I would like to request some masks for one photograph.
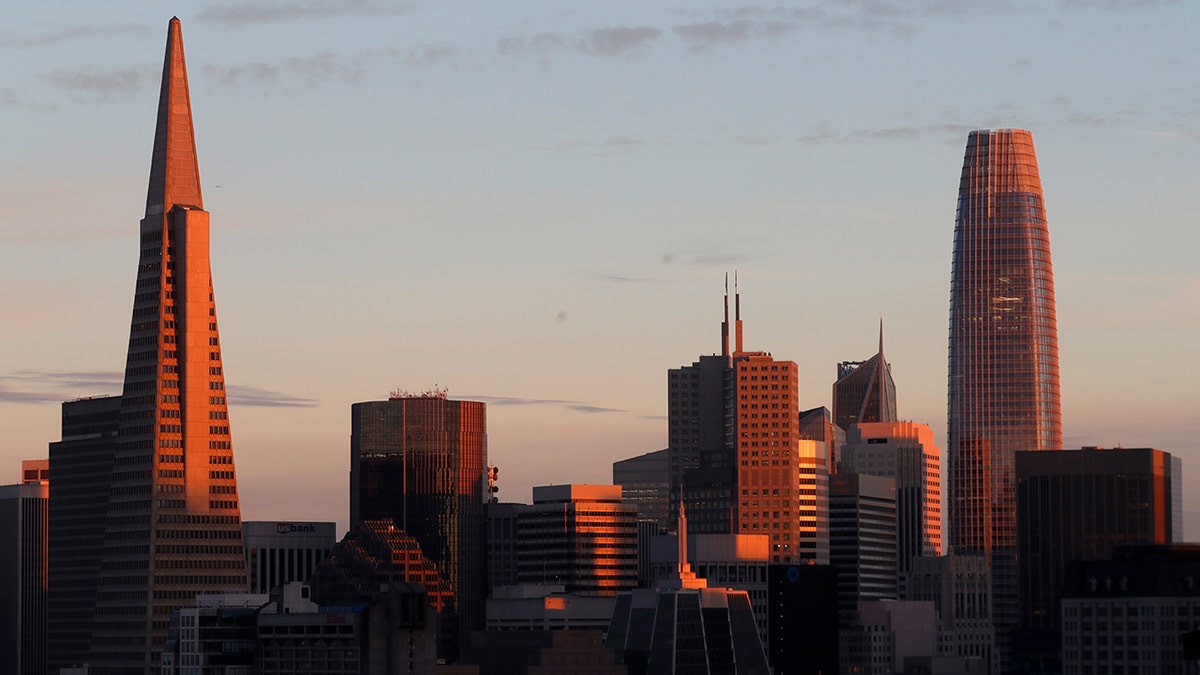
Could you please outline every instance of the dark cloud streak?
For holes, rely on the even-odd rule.
[[[118,371],[61,371],[23,370],[0,376],[0,401],[34,403],[61,402],[87,396],[120,394],[123,387],[123,373]],[[289,395],[266,389],[240,385],[227,386],[230,404],[237,406],[262,407],[311,407],[320,404],[317,400]],[[13,390],[3,385],[5,381],[20,383],[23,390]]]
[[[294,0],[286,2],[258,1],[210,5],[197,15],[199,21],[230,26],[240,26],[308,19],[324,19],[348,16],[357,17],[374,17],[395,15],[409,11],[410,7],[404,4],[358,0]]]
[[[478,400],[494,406],[539,406],[543,405],[560,406],[572,411],[592,414],[599,413],[624,413],[629,411],[623,409],[604,407],[573,400],[491,396],[483,395],[473,395],[463,397],[469,400]]]
[[[128,24],[117,26],[104,27],[88,26],[73,26],[60,28],[53,31],[36,34],[23,34],[13,31],[0,32],[0,48],[26,49],[59,44],[82,39],[120,37],[146,34],[151,30],[145,26]]]
[[[106,100],[115,96],[133,94],[143,90],[159,82],[159,75],[154,69],[135,67],[114,70],[101,71],[88,68],[71,70],[63,69],[56,69],[42,76],[54,87],[78,98],[92,98],[98,100]]]

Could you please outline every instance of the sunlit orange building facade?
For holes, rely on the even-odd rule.
[[[533,505],[522,507],[517,521],[518,577],[521,584],[562,584],[566,592],[584,596],[615,596],[618,592],[634,588],[638,582],[637,505],[622,502],[622,488],[616,485],[565,484],[533,487]]]
[[[1058,344],[1052,266],[1045,206],[1032,135],[1023,129],[980,130],[969,133],[960,181],[955,228],[950,310],[948,400],[948,449],[951,547],[957,555],[983,555],[991,560],[995,621],[1002,662],[1007,658],[1006,631],[1016,624],[1016,539],[1014,453],[1062,448]]]
[[[764,534],[770,538],[771,563],[828,562],[828,494],[829,452],[827,444],[801,438],[798,369],[796,362],[776,360],[768,352],[744,350],[739,296],[735,291],[735,315],[731,350],[728,299],[726,294],[721,356],[702,356],[698,362],[668,372],[668,449],[672,479],[672,515],[677,518],[681,488],[690,523],[695,522],[697,533]]]
[[[245,592],[247,588],[239,505],[209,257],[209,214],[203,207],[181,31],[178,19],[170,20],[145,214],[140,224],[140,254],[116,447],[111,478],[90,655],[92,673],[156,672],[172,611],[191,604],[198,593]]]

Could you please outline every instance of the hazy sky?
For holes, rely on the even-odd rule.
[[[347,519],[349,405],[402,389],[449,386],[450,396],[488,401],[490,460],[500,466],[501,499],[525,502],[533,484],[611,481],[611,461],[666,447],[666,371],[718,350],[723,275],[739,270],[747,347],[799,362],[802,407],[828,406],[836,362],[872,356],[881,315],[902,417],[933,426],[944,449],[949,278],[956,190],[968,130],[1014,126],[1033,130],[1045,190],[1057,286],[1066,445],[1153,446],[1183,456],[1186,477],[1200,472],[1200,227],[1200,3],[1144,0],[854,1],[743,5],[714,2],[391,2],[363,0],[219,2],[20,2],[6,8],[0,35],[0,482],[15,482],[20,459],[42,457],[58,435],[61,400],[120,391],[167,22],[178,11],[183,27],[206,209],[212,213],[212,263],[244,519]],[[1185,485],[1185,531],[1200,540],[1200,489]]]

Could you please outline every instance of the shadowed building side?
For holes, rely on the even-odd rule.
[[[140,223],[140,254],[115,456],[111,478],[90,659],[93,673],[156,672],[172,611],[190,604],[197,593],[246,592],[247,586],[237,490],[209,257],[209,214],[203,210],[180,22],[170,20],[145,216]]]

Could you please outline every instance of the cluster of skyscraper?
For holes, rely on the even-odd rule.
[[[50,444],[49,461],[27,463],[23,483],[0,488],[0,518],[16,545],[0,558],[0,671],[18,673],[433,672],[435,653],[446,673],[517,672],[537,666],[539,672],[740,673],[1061,672],[1076,675],[1136,675],[1185,671],[1181,635],[1200,619],[1200,550],[1178,544],[1182,531],[1180,461],[1156,449],[1062,450],[1055,302],[1046,217],[1031,135],[1021,130],[977,131],[969,136],[959,189],[950,302],[947,500],[949,535],[944,543],[942,459],[929,426],[898,418],[896,385],[882,347],[869,360],[838,363],[831,408],[799,409],[798,365],[745,347],[736,276],[732,324],[727,281],[719,352],[667,372],[668,448],[613,464],[615,486],[555,485],[534,488],[532,505],[499,503],[492,496],[496,470],[488,464],[485,405],[434,391],[354,404],[351,409],[350,532],[335,545],[331,524],[242,523],[208,251],[209,215],[203,208],[179,21],[169,25],[123,392],[63,404],[62,440]]]

